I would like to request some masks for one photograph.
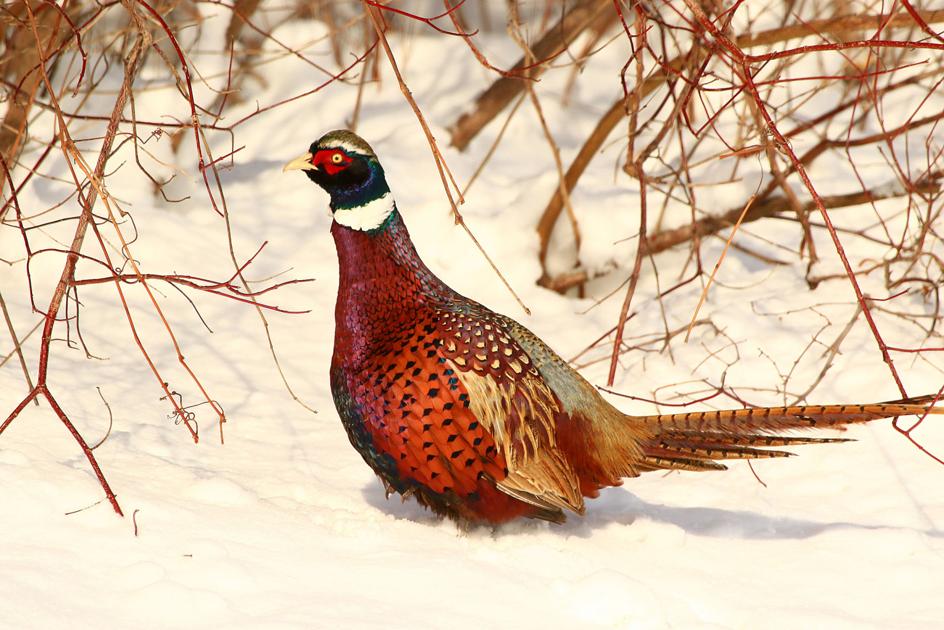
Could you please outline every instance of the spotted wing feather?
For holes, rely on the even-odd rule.
[[[505,460],[508,474],[496,485],[505,492],[531,504],[551,509],[567,509],[582,513],[584,506],[578,475],[557,443],[557,426],[567,418],[561,403],[534,365],[530,356],[507,328],[504,319],[482,307],[443,313],[438,325],[443,338],[441,354],[456,371],[456,375],[471,395],[471,409],[491,435]]]

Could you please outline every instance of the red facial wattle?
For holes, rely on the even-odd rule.
[[[322,170],[330,175],[334,175],[348,167],[353,160],[342,151],[336,149],[320,150],[312,158],[311,163],[319,169]]]

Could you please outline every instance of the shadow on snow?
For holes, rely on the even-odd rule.
[[[538,521],[524,521],[491,528],[496,535],[524,533],[531,531],[547,531],[568,536],[590,537],[595,530],[614,525],[631,526],[637,518],[675,526],[692,535],[721,538],[733,538],[757,540],[770,539],[806,539],[828,531],[845,529],[862,530],[889,530],[900,529],[919,532],[934,537],[944,538],[944,531],[937,529],[922,529],[876,524],[865,524],[846,521],[821,522],[769,515],[752,511],[705,507],[680,507],[648,502],[624,489],[614,489],[595,500],[589,501],[585,517],[569,513],[567,522],[562,525],[549,524]],[[362,489],[362,494],[367,503],[390,516],[424,525],[436,524],[440,519],[410,498],[403,502],[397,494],[387,498],[380,482],[371,482]]]

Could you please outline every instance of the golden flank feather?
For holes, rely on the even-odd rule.
[[[489,374],[457,371],[457,375],[470,396],[472,410],[478,420],[491,434],[499,451],[504,455],[508,472],[506,478],[497,482],[497,488],[518,499],[541,507],[556,509],[568,509],[583,514],[584,504],[577,475],[556,443],[556,418],[561,412],[553,394],[543,379],[533,376],[526,376],[518,380],[506,379],[497,380]]]

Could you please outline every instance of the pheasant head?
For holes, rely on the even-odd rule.
[[[344,130],[334,130],[312,143],[308,152],[292,160],[283,167],[283,171],[301,170],[331,196],[330,206],[336,222],[355,230],[372,231],[382,227],[395,210],[395,203],[387,183],[383,169],[370,145],[354,133]]]

